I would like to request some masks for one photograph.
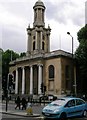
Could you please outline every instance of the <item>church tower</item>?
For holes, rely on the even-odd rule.
[[[50,32],[51,30],[49,24],[47,29],[46,27],[45,29],[45,23],[44,19],[45,9],[46,9],[43,2],[40,0],[38,0],[35,4],[33,8],[34,10],[34,17],[33,28],[30,28],[30,25],[28,26],[27,31],[28,36],[27,49],[27,56],[33,55],[41,53],[45,53],[50,52]]]

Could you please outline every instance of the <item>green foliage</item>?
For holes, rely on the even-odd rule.
[[[16,60],[18,58],[20,57],[26,56],[26,53],[24,52],[23,53],[20,53],[20,55],[12,50],[10,50],[9,49],[5,51],[3,51],[2,49],[0,49],[0,67],[2,63],[2,69],[0,69],[0,72],[2,72],[2,88],[4,93],[3,94],[4,94],[4,96],[6,96],[6,89],[7,87],[6,86],[7,86],[7,77],[9,72],[9,64],[12,61]],[[12,80],[10,80],[9,85],[11,86],[13,84]],[[1,71],[2,70],[2,71]]]
[[[75,54],[76,54],[76,58],[81,61],[78,62],[81,64],[82,63],[87,64],[87,40],[82,40],[80,43],[80,44]]]
[[[26,53],[24,52],[22,53],[20,53],[20,57],[22,57],[26,56]]]
[[[2,76],[2,49],[0,47],[0,80]]]
[[[83,41],[81,40],[86,40],[87,42],[87,24],[82,28],[81,28],[77,34],[79,42]]]
[[[8,49],[7,51],[6,49],[5,53],[3,50],[2,55],[2,77],[3,75],[6,79],[7,77],[7,75],[9,71],[9,62],[12,60],[14,60],[19,57],[19,53],[18,55],[17,53],[13,51]]]
[[[76,58],[78,65],[78,72],[79,70],[78,75],[79,83],[80,83],[82,87],[83,88],[79,90],[83,90],[82,91],[84,94],[87,90],[87,86],[86,88],[87,82],[87,25],[84,26],[86,27],[81,28],[78,33],[77,36],[78,34],[78,39],[79,43],[80,43],[78,48],[75,53]]]
[[[9,71],[9,62],[12,60],[14,60],[19,57],[19,53],[18,55],[17,53],[13,51],[8,49],[9,50],[3,51],[2,49],[2,88],[5,96],[6,94],[6,90],[7,82],[7,78]]]

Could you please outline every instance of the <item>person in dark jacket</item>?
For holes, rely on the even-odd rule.
[[[22,110],[25,109],[26,111],[26,107],[27,103],[25,98],[23,97],[21,102],[22,106]]]
[[[19,95],[15,101],[16,105],[15,110],[18,106],[20,110],[20,103],[21,101]]]

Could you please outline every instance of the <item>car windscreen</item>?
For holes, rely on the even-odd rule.
[[[55,101],[53,101],[53,102],[48,105],[50,106],[63,106],[65,104],[65,100],[63,99],[59,99]]]

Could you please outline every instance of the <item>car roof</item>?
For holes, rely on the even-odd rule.
[[[67,96],[69,97],[62,97],[57,99],[59,100],[63,100],[68,101],[74,99],[82,99],[80,98],[75,97],[71,96]]]

